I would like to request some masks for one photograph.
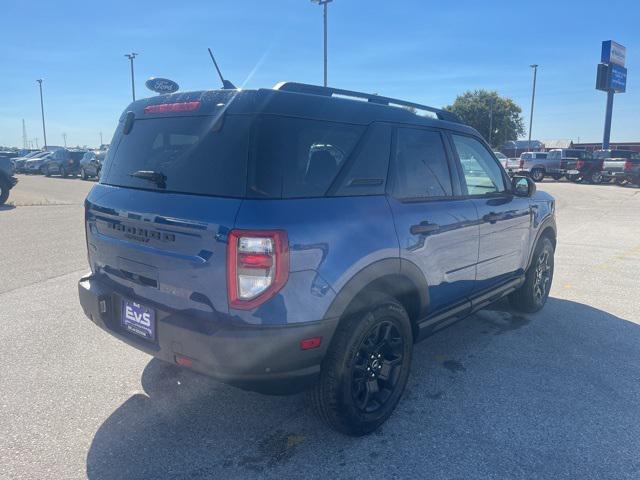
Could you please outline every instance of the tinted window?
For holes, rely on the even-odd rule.
[[[567,158],[592,159],[592,153],[584,150],[565,150],[564,153],[564,157]]]
[[[547,153],[536,153],[536,159],[546,159],[548,155]]]
[[[252,149],[252,158],[249,169],[247,194],[252,197],[277,198],[314,197],[324,196],[365,130],[365,126],[285,117],[265,116],[258,119],[254,131]]]
[[[336,196],[368,195],[384,194],[388,170],[388,164],[390,155],[391,129],[389,125],[372,125],[363,137],[362,146],[355,151],[347,162],[339,178],[339,184],[335,193]]]
[[[173,192],[225,196],[244,196],[250,117],[227,115],[220,129],[217,117],[205,116],[174,117],[136,120],[129,135],[119,134],[119,143],[107,157],[102,183],[120,186],[150,189],[160,189]],[[154,182],[130,176],[137,171],[155,171],[166,175],[166,189],[162,189]]]
[[[456,135],[452,135],[453,141],[462,165],[468,193],[470,195],[476,195],[499,192],[505,191],[505,187],[504,180],[500,166],[494,159],[486,148],[477,140],[471,137]]]
[[[394,168],[394,196],[398,198],[422,198],[452,196],[451,178],[445,151],[441,136],[438,132],[413,129],[399,128],[397,137]]]

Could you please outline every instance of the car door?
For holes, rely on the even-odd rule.
[[[468,298],[473,288],[476,274],[476,264],[478,256],[479,232],[476,210],[471,200],[462,198],[458,174],[450,158],[450,149],[440,131],[418,128],[398,127],[395,132],[392,153],[389,200],[398,236],[401,258],[413,263],[421,270],[427,280],[430,316],[460,304],[469,304]]]
[[[529,198],[518,197],[512,194],[510,183],[501,170],[497,161],[483,142],[472,136],[452,133],[451,140],[458,166],[462,173],[463,187],[467,196],[475,205],[479,221],[479,252],[476,273],[476,284],[473,291],[474,295],[494,288],[522,274],[525,268],[532,218]]]

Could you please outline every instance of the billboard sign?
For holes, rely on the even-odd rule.
[[[623,67],[616,64],[610,64],[609,69],[608,84],[609,88],[617,93],[622,93],[626,91],[626,87],[627,69]]]
[[[607,64],[615,64],[624,67],[626,60],[626,47],[623,46],[614,41],[610,40],[608,41],[603,41],[602,44],[601,62]]]

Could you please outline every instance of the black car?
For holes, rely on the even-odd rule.
[[[100,172],[102,167],[102,163],[106,155],[107,151],[89,151],[85,153],[80,162],[80,174],[82,179],[86,180],[90,177],[100,178]]]
[[[4,156],[0,158],[0,205],[3,205],[7,200],[9,196],[9,191],[16,185],[17,181],[16,177],[14,175],[14,164],[13,160]]]
[[[591,152],[579,149],[556,149],[548,152],[547,159],[547,163],[558,166],[559,172],[564,174],[569,181],[576,182],[581,181],[594,184],[602,183],[602,161],[595,158]]]
[[[48,177],[55,175],[66,177],[70,175],[77,175],[80,171],[80,161],[86,152],[85,150],[71,150],[63,148],[55,151],[46,161],[41,168],[43,173]]]

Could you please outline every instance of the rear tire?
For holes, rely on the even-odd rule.
[[[393,299],[383,294],[376,294],[368,304],[372,305],[368,311],[343,319],[335,333],[323,363],[319,381],[309,392],[309,400],[318,417],[330,427],[347,435],[360,436],[373,432],[391,416],[406,386],[410,369],[413,344],[412,326],[404,307]]]
[[[64,178],[65,178],[69,175],[68,174],[65,167],[64,166],[60,166],[59,171],[60,176]]]
[[[88,178],[87,174],[84,168],[82,168],[80,174],[81,172],[81,178],[86,181]]]
[[[0,178],[0,205],[4,205],[8,199],[9,195],[10,188],[9,184],[4,178]]]
[[[542,182],[545,177],[545,173],[543,169],[539,168],[535,168],[531,170],[531,177],[534,182]]]
[[[555,181],[559,181],[562,177],[562,175],[560,174],[552,174],[551,176]]]
[[[525,282],[519,289],[509,295],[509,300],[512,307],[517,310],[528,313],[537,312],[543,307],[547,300],[553,280],[554,264],[554,249],[553,244],[549,238],[543,237],[538,242],[534,251],[532,261],[525,275]]]

